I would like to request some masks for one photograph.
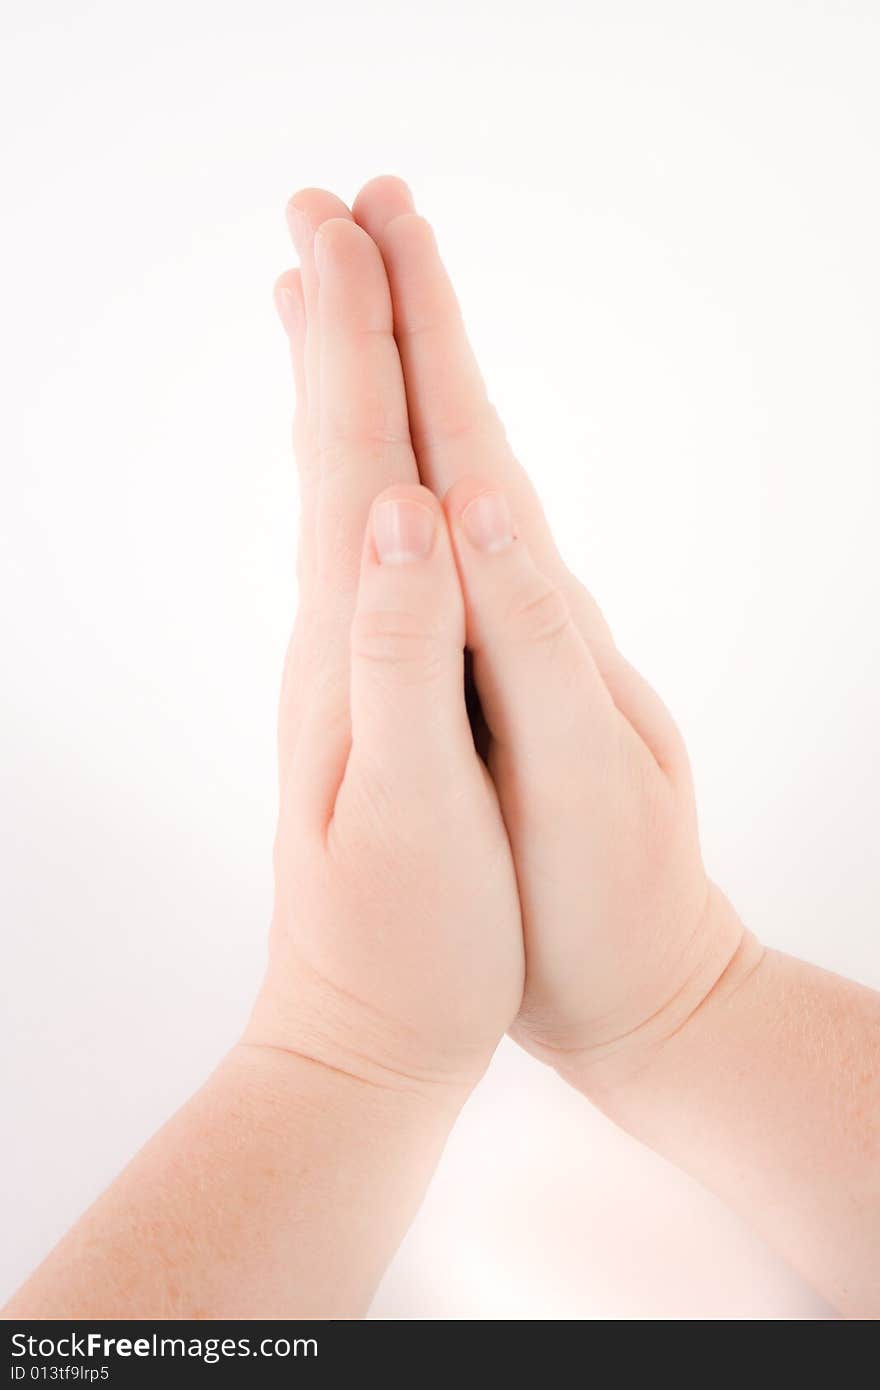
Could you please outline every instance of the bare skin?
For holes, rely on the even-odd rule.
[[[419,484],[384,266],[376,244],[349,217],[326,224],[319,291],[311,226],[298,227],[306,297],[292,307],[309,330],[296,357],[298,396],[295,434],[303,487],[300,605],[283,683],[279,725],[280,808],[275,850],[275,905],[266,978],[244,1038],[203,1089],[145,1148],[11,1301],[6,1316],[360,1317],[417,1206],[455,1117],[518,1008],[523,986],[524,956],[513,862],[493,784],[474,748],[464,700],[464,607],[450,540],[438,500]],[[338,211],[332,195],[320,195],[325,212]]]
[[[290,343],[297,394],[295,441],[302,485],[301,604],[282,691],[275,911],[267,979],[244,1039],[198,1096],[157,1136],[11,1301],[6,1316],[361,1316],[426,1186],[451,1124],[505,1029],[620,1124],[734,1204],[845,1315],[880,1315],[880,997],[857,985],[762,948],[703,869],[687,754],[667,710],[618,651],[594,600],[562,563],[532,486],[513,456],[475,364],[432,232],[399,179],[368,183],[350,210],[329,192],[304,190],[287,210],[301,266],[280,278],[275,296]],[[489,736],[486,768],[475,753],[464,702],[462,648],[467,644]]]

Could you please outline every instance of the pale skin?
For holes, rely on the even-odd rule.
[[[300,606],[283,682],[279,727],[280,809],[275,858],[276,898],[266,979],[244,1036],[204,1087],[147,1146],[34,1273],[4,1311],[10,1317],[360,1317],[414,1213],[457,1114],[506,1030],[627,1130],[691,1173],[741,1211],[844,1316],[880,1316],[880,996],[759,945],[703,870],[687,753],[664,705],[618,651],[595,602],[562,563],[535,495],[490,405],[432,234],[399,179],[368,183],[351,208],[321,189],[296,194],[287,211],[301,267],[280,279],[275,297],[290,344],[296,387],[295,444],[301,479]],[[486,727],[477,753],[465,700],[465,646]]]

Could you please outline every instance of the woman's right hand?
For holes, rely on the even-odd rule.
[[[465,600],[468,645],[490,739],[488,758],[516,862],[527,960],[525,995],[512,1032],[527,1048],[564,1069],[578,1059],[578,1072],[600,1084],[644,1064],[653,1047],[682,1024],[729,966],[751,967],[760,952],[705,874],[700,853],[690,773],[682,740],[661,701],[618,651],[594,599],[563,565],[530,482],[513,457],[469,348],[457,304],[428,223],[414,213],[409,191],[395,179],[381,179],[366,187],[355,203],[355,214],[382,250],[392,292],[395,330],[406,382],[411,431],[422,481],[444,500]]]
[[[414,444],[423,482],[444,499],[465,599],[468,638],[483,710],[493,735],[488,755],[516,862],[526,950],[526,987],[513,1034],[631,1133],[692,1174],[746,1217],[834,1306],[852,1317],[877,1317],[880,1306],[877,1257],[880,1217],[876,1156],[880,1142],[880,995],[759,945],[702,868],[689,766],[679,733],[656,695],[620,654],[593,599],[563,566],[531,486],[515,461],[481,383],[429,226],[413,214],[409,193],[395,180],[380,180],[360,194],[354,213],[377,240],[387,265]]]

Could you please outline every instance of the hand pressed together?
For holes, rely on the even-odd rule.
[[[562,562],[535,494],[489,402],[432,232],[399,179],[368,183],[350,209],[331,193],[309,189],[292,198],[287,215],[301,265],[278,281],[275,299],[290,342],[297,397],[294,437],[302,490],[298,614],[285,668],[279,722],[280,807],[274,859],[275,900],[265,981],[244,1034],[207,1082],[85,1214],[13,1299],[7,1317],[357,1317],[366,1312],[380,1277],[415,1212],[457,1114],[507,1030],[632,1134],[699,1179],[750,1221],[843,1313],[880,1316],[880,996],[759,944],[703,869],[691,777],[683,742],[662,702],[619,652],[595,601]]]
[[[281,747],[300,729],[292,757],[284,752],[277,937],[354,1005],[366,1003],[394,1029],[441,1015],[485,1056],[508,1025],[525,1046],[552,1061],[582,1056],[625,1070],[629,1050],[643,1056],[697,1006],[739,950],[744,933],[702,870],[688,764],[681,739],[657,696],[619,654],[596,604],[561,561],[533,490],[511,452],[472,356],[433,234],[398,180],[380,179],[365,188],[350,213],[329,194],[309,190],[293,199],[288,212],[303,268],[282,278],[276,293],[293,352],[298,404],[296,435],[303,490],[302,588],[306,615],[295,637]],[[368,533],[361,575],[361,611],[352,622],[354,569],[371,501],[391,485],[372,514],[392,521],[394,486],[410,479],[424,484],[411,518],[434,516],[427,555],[414,546],[384,573]],[[294,806],[311,795],[335,891],[302,860]],[[487,780],[465,720],[461,656],[466,644],[488,733]],[[365,884],[383,883],[382,895],[369,900],[387,925],[377,932],[363,906]],[[353,741],[348,718],[348,632],[351,640]],[[472,1036],[461,1026],[469,1006],[481,1022]],[[519,939],[525,945],[525,990],[517,976]],[[285,982],[305,974],[280,967]]]

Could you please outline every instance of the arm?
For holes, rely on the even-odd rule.
[[[304,543],[299,557],[301,605],[282,690],[279,738],[281,795],[275,854],[275,900],[267,977],[244,1037],[201,1091],[140,1154],[11,1302],[7,1316],[352,1317],[361,1315],[425,1188],[453,1119],[515,1014],[522,993],[523,953],[514,871],[495,791],[474,749],[464,698],[464,611],[448,532],[437,500],[418,485],[385,270],[374,243],[331,196],[307,192],[290,209],[302,266],[279,286],[279,306],[289,335],[297,384],[296,444],[302,477]]]
[[[861,1319],[880,1315],[880,994],[778,952],[761,949],[747,936],[742,947],[684,1023],[669,1032],[642,1070],[616,1072],[613,1063],[605,1072],[588,1057],[549,1058],[561,1073],[620,1125],[711,1188],[752,1223],[841,1313]]]
[[[155,1136],[63,1240],[5,1308],[5,1318],[349,1318],[363,1316],[384,1269],[415,1212],[463,1096],[453,1090],[435,1095],[378,1086],[285,1051],[242,1044],[233,1049],[199,1093]]]
[[[689,778],[674,735],[655,710],[631,705],[629,719],[615,701],[561,593],[537,570],[522,543],[511,538],[500,551],[474,543],[471,507],[487,509],[487,496],[466,480],[449,493],[448,506],[466,592],[476,680],[495,745],[490,754],[519,870],[527,957],[527,991],[513,1034],[533,1053],[551,1064],[628,1131],[686,1169],[736,1207],[840,1310],[856,1317],[880,1315],[880,995],[760,946],[706,876],[700,861]],[[650,745],[653,717],[661,722]]]
[[[535,496],[491,408],[429,226],[414,213],[410,192],[395,179],[368,184],[355,203],[355,214],[377,240],[386,262],[421,477],[444,499],[465,597],[468,647],[490,736],[489,757],[517,867],[527,959],[526,988],[512,1035],[588,1095],[622,1126],[692,1173],[746,1215],[840,1309],[856,1316],[880,1315],[880,998],[864,988],[761,948],[707,877],[701,859],[688,757],[663,703],[619,653],[596,603],[563,565]]]

